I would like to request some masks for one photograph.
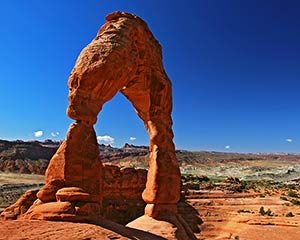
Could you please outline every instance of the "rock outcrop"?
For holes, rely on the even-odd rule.
[[[156,218],[165,212],[176,212],[180,193],[180,173],[173,142],[172,121],[171,117],[172,103],[171,83],[164,70],[162,63],[161,47],[148,28],[145,22],[136,16],[131,14],[116,12],[107,16],[107,22],[102,26],[94,40],[80,53],[68,82],[70,103],[67,110],[68,116],[77,121],[70,126],[67,137],[51,160],[46,172],[46,185],[51,181],[59,179],[65,181],[65,187],[80,187],[86,194],[90,194],[89,203],[99,204],[99,214],[101,210],[103,196],[101,179],[102,171],[102,167],[99,157],[99,151],[93,125],[97,120],[97,115],[101,111],[103,104],[112,98],[117,92],[121,92],[130,100],[139,116],[144,122],[149,134],[150,142],[149,168],[145,190],[142,196],[147,205],[145,209],[145,214]]]
[[[29,219],[80,221],[96,221],[101,214],[104,195],[102,176],[103,168],[99,155],[99,150],[93,125],[97,122],[97,116],[104,104],[120,92],[127,97],[134,107],[138,116],[142,119],[149,134],[150,144],[149,167],[146,184],[142,197],[146,203],[145,214],[154,219],[167,221],[171,219],[177,219],[177,203],[180,198],[180,172],[178,162],[175,155],[175,149],[173,138],[171,113],[172,109],[172,94],[171,83],[163,68],[161,47],[150,31],[146,23],[137,16],[121,12],[115,12],[106,17],[106,23],[102,26],[97,35],[88,46],[83,49],[79,56],[68,80],[69,94],[69,104],[66,115],[77,121],[71,124],[65,140],[51,159],[45,175],[46,185],[38,194],[38,198],[23,217]],[[131,182],[125,178],[134,175],[130,170],[122,172],[124,188]],[[54,181],[63,183],[63,188],[57,189]],[[175,226],[182,228],[180,221],[176,221]],[[137,192],[133,192],[126,197],[134,196]],[[139,181],[138,177],[134,180]]]
[[[121,224],[126,224],[134,219],[143,215],[145,206],[146,205],[141,196],[146,184],[147,170],[143,169],[125,168],[120,168],[114,165],[103,165],[103,173],[101,181],[103,182],[103,193],[102,200],[103,206],[101,214],[105,218]],[[28,218],[48,219],[53,218],[53,209],[52,207],[56,205],[55,201],[64,202],[70,202],[63,204],[59,204],[55,207],[62,209],[68,213],[76,212],[81,214],[88,209],[90,205],[83,202],[90,202],[90,195],[84,192],[83,189],[76,187],[65,187],[65,182],[61,180],[52,180],[41,188],[40,190],[29,190],[22,195],[17,202],[4,210],[0,216],[4,219],[13,219]],[[52,202],[41,207],[35,208],[40,204]],[[51,211],[44,208],[45,206],[52,209]],[[73,203],[73,209],[71,212],[72,206],[72,205],[68,203]],[[29,210],[28,210],[33,204],[34,206]],[[84,220],[81,216],[82,222]],[[50,218],[50,213],[52,214]],[[61,220],[66,220],[62,218]]]
[[[103,205],[102,216],[117,223],[126,224],[134,219],[143,215],[145,206],[146,205],[141,196],[146,184],[147,172],[145,169],[124,168],[120,169],[119,167],[112,165],[104,165],[103,172],[103,199],[102,203]]]
[[[13,220],[26,213],[28,210],[33,204],[37,198],[36,195],[38,191],[39,190],[28,190],[18,199],[16,203],[13,204],[7,208],[1,213],[1,217],[7,220],[9,219]]]
[[[80,54],[68,82],[70,92],[69,97],[70,103],[67,110],[68,116],[81,124],[92,126],[96,122],[98,114],[104,103],[110,100],[118,92],[123,93],[133,105],[138,115],[144,122],[150,136],[150,152],[148,177],[143,196],[144,201],[148,204],[146,208],[146,214],[154,217],[165,210],[175,212],[180,190],[180,173],[177,160],[175,156],[175,148],[172,140],[173,138],[171,113],[172,109],[172,98],[171,83],[163,69],[161,47],[148,28],[145,22],[132,14],[117,12],[107,16],[107,21],[101,28],[96,37]],[[51,162],[48,169],[54,168],[55,161]]]

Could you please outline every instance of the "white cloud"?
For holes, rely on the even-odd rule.
[[[115,140],[113,137],[106,135],[102,136],[97,136],[97,137],[98,142],[104,142],[108,144],[113,144]]]
[[[36,137],[40,137],[43,136],[43,131],[41,130],[34,132],[34,136]]]
[[[136,137],[130,137],[129,140],[131,141],[135,141],[136,139]]]
[[[294,140],[290,139],[286,139],[286,141],[290,143],[291,142]]]
[[[230,149],[231,146],[230,145],[226,145],[225,148],[226,149]]]
[[[51,132],[51,136],[54,137],[58,136],[60,133],[58,132]]]

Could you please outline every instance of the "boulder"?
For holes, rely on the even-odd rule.
[[[53,179],[41,188],[37,194],[37,197],[43,202],[48,202],[55,201],[56,199],[56,192],[60,189],[64,187],[65,183],[66,182],[62,179]]]
[[[62,220],[67,219],[75,214],[75,205],[69,202],[49,202],[47,203],[42,204],[38,205],[35,205],[28,210],[22,217],[22,218],[26,219],[45,220]]]
[[[92,200],[90,194],[86,193],[83,189],[76,187],[66,187],[57,191],[56,196],[56,200],[58,201],[62,201],[77,202],[79,201],[84,202],[88,202]]]

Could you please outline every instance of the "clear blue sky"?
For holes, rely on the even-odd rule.
[[[300,152],[300,1],[294,0],[248,0],[188,0],[184,1],[158,0],[145,1],[55,0],[1,0],[0,5],[1,39],[0,76],[0,139],[63,139],[72,120],[67,118],[65,112],[67,105],[67,79],[77,57],[82,48],[91,41],[104,21],[107,14],[114,11],[127,11],[138,15],[146,21],[163,48],[164,66],[173,84],[173,114],[175,141],[178,149],[250,152]],[[95,128],[98,136],[109,136],[114,138],[114,146],[122,146],[125,142],[147,145],[149,141],[142,122],[135,114],[131,104],[121,95],[117,95],[112,101],[106,104],[100,114]]]

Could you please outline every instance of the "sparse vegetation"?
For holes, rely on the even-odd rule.
[[[239,185],[237,186],[236,191],[239,192],[246,192],[250,189],[254,189],[254,186],[252,181],[241,181]]]
[[[295,205],[300,205],[300,201],[297,199],[291,199],[290,202]]]
[[[280,199],[285,201],[289,201],[286,196],[280,196]]]
[[[289,217],[294,217],[294,214],[291,212],[288,213],[284,216]]]
[[[261,215],[265,215],[265,212],[264,207],[261,207],[259,211],[259,212]]]
[[[207,182],[211,180],[206,176],[200,176],[189,174],[182,174],[182,177],[181,178],[183,183],[189,182],[198,183]]]
[[[294,190],[296,189],[296,186],[292,184],[288,184],[290,185],[287,185],[287,188]]]
[[[298,196],[297,192],[292,190],[291,189],[288,193],[289,198],[290,197],[297,198]]]
[[[269,216],[273,216],[273,214],[271,210],[269,209],[266,211],[265,211],[263,206],[262,206],[259,211],[260,214],[264,216],[265,215]]]

